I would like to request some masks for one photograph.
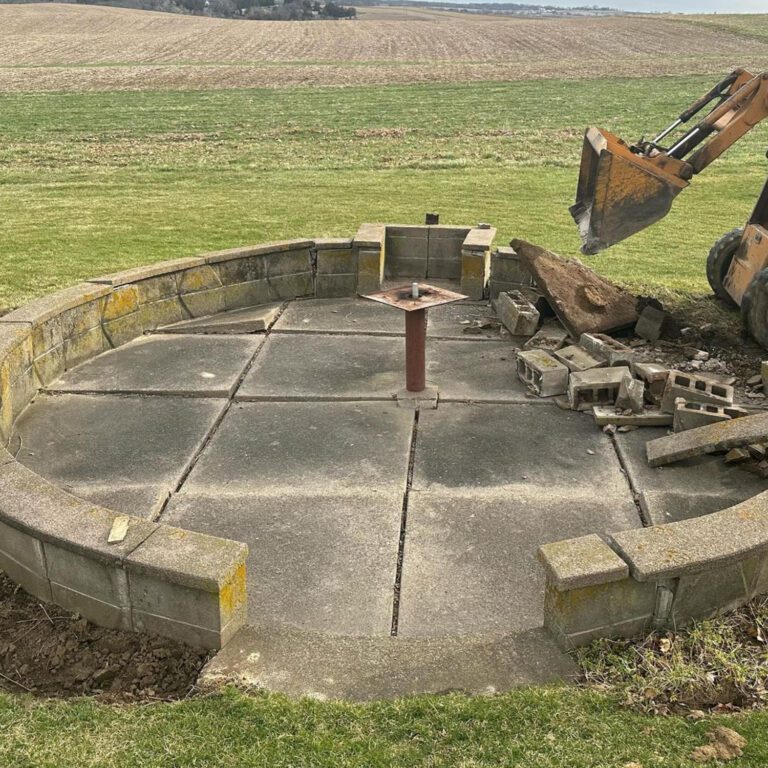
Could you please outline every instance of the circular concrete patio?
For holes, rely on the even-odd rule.
[[[207,676],[235,678],[291,692],[358,697],[457,688],[480,691],[568,676],[571,663],[543,633],[543,574],[535,558],[539,545],[593,533],[613,532],[689,517],[722,509],[762,490],[762,484],[710,457],[659,471],[647,467],[645,441],[666,432],[661,429],[607,436],[597,429],[590,415],[563,411],[529,394],[514,373],[515,340],[501,336],[487,305],[464,302],[431,310],[428,320],[428,380],[439,388],[439,407],[414,413],[392,399],[403,383],[402,314],[361,299],[316,299],[236,311],[159,330],[73,368],[41,392],[18,420],[11,445],[21,463],[73,494],[126,514],[247,543],[249,625],[213,661]]]

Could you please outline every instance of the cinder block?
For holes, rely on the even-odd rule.
[[[661,365],[650,363],[640,363],[632,362],[631,369],[634,375],[646,384],[645,394],[647,401],[658,406],[661,401],[669,374],[669,369]]]
[[[635,334],[650,341],[656,341],[660,339],[664,332],[666,323],[668,322],[668,314],[664,311],[651,306],[646,306],[642,311],[638,319],[635,329]]]
[[[222,287],[222,283],[218,272],[218,265],[212,265],[204,264],[181,272],[178,278],[178,291],[181,295],[206,291]]]
[[[594,406],[593,413],[596,424],[602,426],[610,424],[617,426],[655,427],[660,426],[671,426],[673,422],[673,416],[657,410],[647,410],[641,413],[624,414],[626,412],[617,409],[613,406]]]
[[[79,336],[83,335],[94,328],[99,326],[101,321],[101,300],[97,299],[69,309],[61,313],[60,318],[63,337],[65,342]]]
[[[563,394],[568,390],[569,369],[544,350],[531,350],[524,352],[518,352],[517,357],[517,374],[530,390],[541,397],[549,397]]]
[[[737,406],[723,407],[701,403],[690,403],[679,397],[675,402],[673,422],[673,432],[679,432],[722,421],[728,421],[734,418],[738,418],[750,414],[747,410]]]
[[[412,226],[388,225],[386,229],[385,246],[386,257],[385,262],[385,274],[389,277],[395,278],[402,277],[426,278],[427,272],[428,244],[429,228],[425,226]]]
[[[180,301],[189,315],[193,318],[203,317],[217,314],[225,310],[225,296],[223,288],[219,287],[208,290],[205,290],[194,293],[188,293],[180,296]]]
[[[535,282],[533,276],[525,263],[513,248],[509,247],[497,248],[491,253],[490,280],[520,285],[534,288]]]
[[[564,346],[568,337],[568,333],[558,321],[552,320],[544,322],[540,330],[524,344],[524,349],[543,349],[549,351],[558,350]]]
[[[597,333],[589,334],[585,333],[580,338],[579,345],[596,357],[605,359],[609,367],[624,366],[628,366],[633,358],[634,353],[632,349],[611,337],[605,334]]]
[[[714,405],[722,407],[729,407],[733,404],[734,390],[732,386],[714,383],[706,379],[690,374],[672,370],[669,374],[662,397],[661,406],[662,410],[669,413],[674,413],[676,399],[681,398],[689,402],[695,402]]]
[[[303,248],[301,249],[269,254],[264,257],[266,260],[267,278],[270,279],[311,272],[312,267],[309,248]]]
[[[64,340],[61,319],[57,315],[44,321],[37,325],[33,325],[32,330],[32,341],[33,355],[35,359],[62,345]]]
[[[461,287],[461,292],[474,300],[478,300],[484,297],[490,274],[490,250],[471,250],[464,248],[462,252]]]
[[[102,326],[107,342],[111,348],[116,348],[142,335],[144,330],[139,312],[136,312],[113,320],[103,322]]]
[[[153,303],[172,298],[178,295],[178,272],[171,272],[139,281],[135,283],[138,293],[139,304],[141,305]]]
[[[540,315],[536,307],[519,292],[501,293],[494,303],[494,308],[501,322],[513,336],[531,336],[535,334],[538,327]]]
[[[48,579],[45,559],[41,542],[27,532],[23,532],[0,521],[0,569],[29,593],[43,600],[51,601],[51,591]]]
[[[139,311],[139,320],[144,331],[154,330],[160,327],[178,322],[185,319],[190,319],[190,317],[177,295],[173,297],[140,305]]]
[[[607,366],[607,361],[603,358],[597,358],[580,346],[576,345],[571,345],[552,352],[553,356],[569,368],[570,372],[580,372],[594,368],[603,367]]]
[[[621,382],[616,401],[616,407],[624,410],[628,410],[636,414],[642,413],[644,406],[644,395],[645,385],[643,381],[633,378],[629,375],[624,377]]]
[[[573,373],[570,378],[568,390],[569,401],[572,409],[577,410],[588,410],[597,405],[615,405],[622,380],[631,375],[628,366],[592,369],[579,373]]]
[[[65,363],[64,345],[62,344],[35,358],[33,366],[37,380],[42,387],[48,386],[54,381],[59,378],[66,368]]]
[[[236,309],[270,303],[270,291],[268,281],[265,279],[225,286],[224,291],[224,300],[226,310]]]
[[[256,281],[261,280],[265,280],[267,276],[267,262],[263,254],[258,255],[253,255],[222,262],[218,264],[219,276],[223,286],[227,286]]]
[[[357,262],[355,253],[351,247],[345,249],[321,250],[317,250],[317,275],[348,274],[352,274],[357,272]]]
[[[269,287],[269,301],[288,300],[301,297],[314,296],[314,283],[311,271],[303,273],[291,274],[269,278],[267,282]]]
[[[68,370],[93,357],[101,353],[107,348],[106,341],[100,325],[97,326],[77,336],[67,338],[64,343],[64,354],[66,369]]]
[[[24,409],[35,396],[38,390],[38,381],[33,366],[24,371],[20,372],[15,380],[12,380],[10,384],[10,396],[9,400],[14,419],[17,418]]]
[[[374,250],[365,248],[357,250],[358,276],[358,283],[357,287],[358,293],[364,295],[368,293],[377,292],[380,288],[383,277],[384,251]]]
[[[315,280],[315,295],[319,298],[328,298],[347,297],[354,296],[357,291],[357,273],[351,274],[317,274]]]
[[[139,292],[137,287],[131,283],[113,288],[111,293],[101,299],[101,318],[102,322],[109,322],[137,312],[139,307]]]

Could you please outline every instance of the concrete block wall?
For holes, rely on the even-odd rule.
[[[509,247],[499,247],[491,253],[490,263],[489,294],[492,300],[496,299],[501,292],[518,291],[526,294],[535,288],[535,281],[531,273],[513,248]]]
[[[358,270],[357,259],[357,253],[353,246],[353,240],[341,238],[327,238],[314,240],[315,288],[315,294],[317,298],[335,298],[355,295],[357,291]]]
[[[768,591],[768,492],[764,492],[726,510],[685,521],[613,534],[607,541],[591,536],[548,544],[539,549],[539,558],[546,572],[545,624],[564,648],[580,646],[600,637],[616,638],[640,635],[654,628],[679,627],[695,619],[707,617],[735,608]]]

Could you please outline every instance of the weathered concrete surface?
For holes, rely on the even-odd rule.
[[[314,333],[352,333],[376,335],[404,335],[404,320],[403,313],[369,300],[358,298],[344,299],[315,299],[291,302],[274,326],[275,331]]]
[[[162,333],[174,333],[185,334],[189,333],[208,334],[243,334],[263,332],[272,326],[280,312],[282,304],[275,303],[225,312],[215,315],[184,321],[158,329]]]
[[[161,521],[183,528],[242,541],[248,544],[250,555],[247,564],[249,620],[252,624],[279,624],[346,635],[389,635],[392,618],[393,588],[396,570],[403,492],[358,494],[343,496],[312,496],[302,494],[298,476],[296,493],[276,496],[228,496],[186,494],[175,495]]]
[[[249,493],[256,486],[263,494],[276,494],[300,490],[306,493],[341,493],[357,490],[376,492],[404,490],[414,414],[400,409],[393,403],[236,403],[230,410],[184,485],[185,491],[203,493],[213,491],[220,495]]]
[[[658,468],[649,467],[646,455],[646,444],[667,434],[667,430],[663,428],[648,428],[618,435],[614,439],[633,487],[638,492],[640,505],[649,522],[655,525],[687,519],[715,512],[745,500],[768,487],[768,482],[731,466],[725,465],[721,457],[705,456],[681,461],[669,466]]]
[[[456,303],[438,306],[428,310],[428,319],[427,332],[428,337],[463,340],[485,340],[489,339],[498,341],[500,337],[500,327],[498,318],[489,305],[483,303],[461,301]],[[452,285],[451,289],[456,290],[458,286]]]
[[[405,382],[405,351],[403,339],[399,337],[373,337],[363,338],[358,335],[272,334],[259,354],[237,393],[237,399],[248,400],[328,399],[367,400],[392,398]]]
[[[622,478],[618,476],[619,483],[603,485],[598,499],[592,491],[556,484],[546,487],[519,482],[495,493],[479,490],[473,493],[411,492],[409,502],[398,633],[403,636],[490,633],[505,633],[538,627],[543,621],[544,572],[537,561],[537,549],[544,544],[597,532],[620,530],[639,526],[640,522],[628,491],[621,487]]]
[[[567,261],[544,249],[522,240],[513,240],[510,245],[525,261],[533,276],[538,288],[546,297],[555,313],[574,339],[579,339],[582,333],[608,333],[612,331],[634,326],[637,320],[636,300],[633,296],[601,277],[577,261]]]
[[[661,466],[705,454],[727,451],[732,448],[768,440],[768,412],[710,425],[660,438],[647,444],[647,457],[651,466]]]
[[[570,488],[574,494],[585,492],[594,496],[597,487],[601,494],[630,497],[629,490],[609,438],[598,430],[588,416],[542,405],[473,405],[442,403],[437,411],[421,412],[415,458],[413,484],[416,490],[511,488],[517,491],[520,485],[541,489],[552,487]]]
[[[240,376],[263,341],[261,337],[210,338],[203,336],[153,335],[141,338],[116,350],[105,353],[65,374],[48,388],[54,392],[97,392],[131,394],[197,395],[203,397],[226,397],[232,393]]]
[[[548,581],[559,591],[577,589],[620,580],[629,575],[629,569],[625,562],[596,534],[590,534],[568,541],[560,541],[542,545],[538,552],[538,558],[547,572]]]
[[[75,496],[119,513],[150,520],[156,520],[164,503],[168,498],[173,488],[169,486],[159,485],[143,485],[109,486],[82,484],[61,483],[62,488]]]
[[[438,694],[457,691],[473,694],[491,694],[520,686],[575,680],[578,671],[570,658],[559,650],[549,635],[542,629],[495,637],[389,638],[350,638],[303,632],[280,627],[265,626],[244,628],[203,670],[199,683],[205,688],[234,683],[280,692],[290,696],[365,701],[396,698],[423,693]]]
[[[439,387],[441,401],[480,401],[525,402],[531,399],[524,386],[517,378],[515,370],[515,346],[509,342],[486,342],[481,344],[465,341],[435,340],[427,343],[427,379]]]
[[[111,487],[115,489],[144,485],[160,491],[174,487],[180,478],[185,466],[199,448],[204,437],[225,406],[222,401],[198,398],[59,395],[43,396],[37,398],[17,422],[17,433],[23,441],[17,459],[42,476],[59,485]]]

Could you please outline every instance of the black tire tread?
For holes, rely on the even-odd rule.
[[[743,236],[744,229],[739,227],[723,235],[713,246],[708,254],[706,272],[708,281],[714,293],[719,299],[732,306],[737,305],[724,288],[723,281]]]

